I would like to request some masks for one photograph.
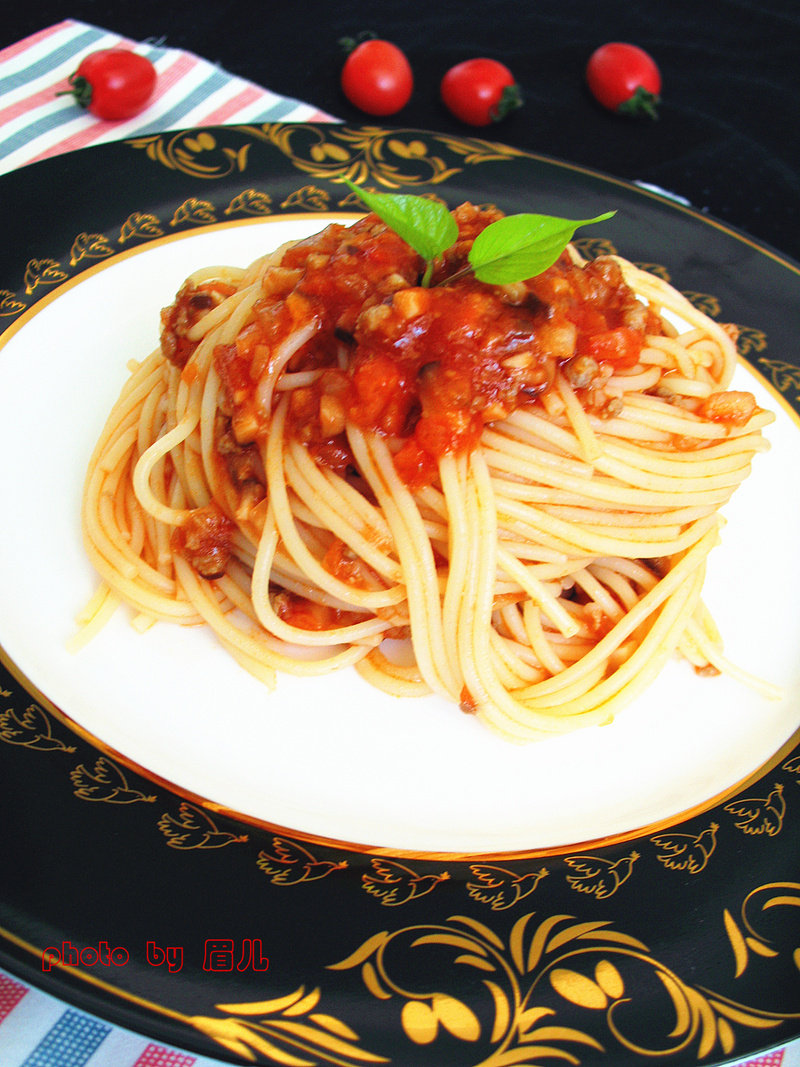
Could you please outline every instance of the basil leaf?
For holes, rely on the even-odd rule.
[[[440,202],[412,194],[386,194],[370,193],[345,178],[346,183],[375,214],[402,238],[421,256],[429,262],[454,244],[458,236],[458,227],[448,209]]]
[[[579,227],[601,222],[612,217],[616,213],[612,211],[587,220],[571,220],[536,214],[519,214],[502,218],[491,224],[476,237],[467,259],[477,279],[489,284],[503,285],[535,277],[555,263]]]

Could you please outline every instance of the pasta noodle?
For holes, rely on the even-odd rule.
[[[104,586],[84,620],[90,633],[120,600],[133,607],[139,628],[158,620],[210,626],[236,661],[269,686],[282,671],[309,676],[352,665],[370,684],[399,696],[439,693],[511,740],[526,741],[606,721],[643,691],[676,651],[701,672],[730,670],[701,595],[708,554],[720,538],[720,509],[748,474],[753,456],[768,447],[761,430],[773,419],[747,394],[728,389],[737,357],[733,332],[702,314],[668,284],[614,255],[584,264],[571,249],[541,277],[506,287],[447,279],[464,261],[472,238],[499,213],[464,205],[455,211],[460,240],[439,266],[432,288],[419,287],[420,259],[374,216],[279,249],[245,269],[211,268],[193,274],[162,317],[162,345],[132,371],[89,462],[82,509],[85,545]]]

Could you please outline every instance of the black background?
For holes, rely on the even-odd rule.
[[[194,0],[142,0],[124,5],[101,0],[74,0],[68,9],[52,2],[17,3],[7,8],[0,23],[0,47],[69,16],[138,39],[162,39],[166,45],[189,50],[277,93],[303,100],[349,122],[371,121],[343,98],[338,79],[344,55],[338,39],[371,30],[404,48],[415,72],[415,91],[406,109],[381,123],[455,133],[476,133],[526,150],[570,161],[626,179],[652,184],[800,261],[800,5],[797,0],[463,0],[427,4],[416,0],[307,0],[303,3],[241,0],[234,4],[199,4]],[[584,81],[585,64],[593,49],[609,40],[631,41],[650,51],[662,71],[664,86],[659,121],[624,119],[602,109],[589,94]],[[455,121],[438,100],[441,76],[454,63],[477,56],[499,58],[511,68],[525,96],[524,107],[493,127],[477,131]]]

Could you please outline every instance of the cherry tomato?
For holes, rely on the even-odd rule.
[[[455,117],[467,124],[475,126],[484,126],[501,119],[515,108],[521,106],[522,97],[513,75],[504,64],[490,58],[475,58],[460,63],[448,70],[441,82],[440,91],[443,102]]]
[[[130,118],[143,109],[152,95],[156,82],[156,72],[152,63],[145,57],[129,50],[120,48],[112,48],[97,51],[85,57],[69,79],[72,94],[80,105],[101,119],[116,120]]]
[[[600,47],[591,55],[586,68],[586,78],[590,90],[599,103],[607,109],[634,117],[644,115],[656,119],[662,83],[659,68],[648,53],[635,45],[612,41]]]
[[[408,103],[413,90],[413,73],[405,54],[391,42],[377,38],[363,41],[350,52],[344,64],[341,74],[341,87],[348,100],[359,109],[371,115],[389,115],[398,111]]]

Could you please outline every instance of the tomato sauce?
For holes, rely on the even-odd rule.
[[[172,537],[172,547],[182,554],[202,577],[209,579],[219,578],[224,574],[231,554],[235,527],[233,522],[219,511],[215,504],[205,507],[197,508],[190,512],[184,523],[173,530]]]
[[[661,332],[660,320],[634,297],[614,260],[603,258],[579,267],[565,254],[541,276],[505,287],[479,283],[471,274],[449,281],[467,262],[467,254],[476,235],[501,213],[464,204],[453,213],[459,228],[458,240],[443,258],[429,288],[419,285],[425,262],[402,239],[371,214],[350,227],[335,224],[287,249],[278,268],[268,273],[252,321],[232,344],[218,347],[214,362],[225,392],[224,414],[231,418],[231,431],[242,446],[258,440],[268,428],[272,412],[258,409],[258,386],[279,343],[311,320],[316,332],[291,358],[284,372],[321,371],[312,382],[292,391],[286,432],[302,442],[320,463],[343,473],[353,464],[344,430],[348,422],[398,441],[395,466],[412,488],[431,481],[441,456],[473,449],[485,424],[502,419],[550,389],[560,366],[580,396],[613,370],[637,363],[646,332]],[[187,290],[164,315],[166,343],[179,363],[188,344],[184,336],[210,295]]]
[[[233,287],[222,282],[217,281],[196,286],[187,281],[179,291],[173,304],[161,311],[161,347],[166,359],[180,368],[184,368],[198,344],[188,336],[189,332],[199,319],[226,297],[235,291]]]
[[[282,589],[273,598],[273,607],[278,617],[288,625],[304,630],[315,631],[323,631],[354,624],[364,620],[365,616],[326,605]]]

